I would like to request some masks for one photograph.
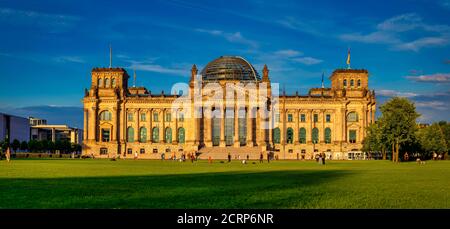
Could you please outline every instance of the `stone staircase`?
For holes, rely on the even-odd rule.
[[[245,147],[205,147],[199,150],[200,154],[198,159],[202,159],[207,160],[210,155],[213,160],[227,160],[228,158],[228,154],[229,152],[233,160],[234,160],[238,158],[242,159],[240,160],[246,159],[247,155],[249,155],[249,159],[252,160],[259,160],[260,155],[261,151],[261,147],[247,147],[243,146]],[[266,157],[265,153],[264,155],[264,159]]]

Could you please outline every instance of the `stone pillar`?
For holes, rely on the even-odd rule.
[[[52,137],[51,135],[52,139],[52,142],[55,142],[56,140],[56,135],[55,130],[56,132],[55,128],[53,128],[51,129],[52,133]]]
[[[325,143],[325,123],[326,119],[325,117],[326,115],[325,110],[322,110],[321,113],[322,118],[320,119],[322,123],[321,128],[321,130],[319,132],[319,142]],[[321,136],[323,137],[320,137]]]
[[[375,119],[376,109],[376,104],[373,104],[372,107],[372,115],[371,113],[372,117],[372,123],[375,123]]]
[[[225,121],[226,115],[225,117],[226,108],[222,108],[220,116],[221,117],[220,122],[221,122],[221,126],[220,133],[221,131],[220,138],[220,147],[224,147],[226,146],[225,139]]]
[[[294,145],[298,145],[299,143],[299,118],[300,120],[299,114],[299,110],[297,109],[296,108],[294,116],[295,128],[293,138],[294,136],[293,142],[294,140]]]
[[[281,145],[285,145],[286,143],[286,130],[285,125],[286,117],[287,113],[285,109],[280,109],[280,119],[278,125],[279,130],[280,128],[280,143]]]
[[[84,116],[83,119],[83,140],[87,140],[88,138],[88,111],[89,110],[85,109],[83,111]]]
[[[253,110],[250,106],[247,109],[245,114],[246,114],[245,120],[246,122],[246,145],[252,147],[254,146],[253,137],[253,133],[252,135],[253,129],[253,118],[252,120],[253,114],[252,115]]]
[[[315,125],[314,122],[313,111],[312,108],[309,112],[309,117],[310,127],[308,132],[307,130],[307,141],[310,143],[312,143],[312,131]]]
[[[212,147],[212,127],[213,129],[212,122],[212,113],[211,108],[207,107],[209,108],[203,109],[203,116],[204,122],[203,126],[204,136],[204,140],[206,147]]]
[[[159,123],[161,123],[165,122],[164,121],[164,109],[160,109],[158,112],[158,121],[159,135],[159,139],[158,143],[160,143],[164,142],[164,126]]]
[[[97,126],[96,117],[97,109],[94,105],[93,107],[91,107],[89,114],[90,112],[90,114],[88,118],[88,139],[92,141],[96,141],[96,124]]]
[[[255,119],[255,127],[256,143],[260,146],[264,146],[266,145],[265,138],[266,140],[265,133],[265,124],[264,125],[260,122],[262,122],[261,117],[260,110],[257,109],[259,108],[254,108],[252,111],[254,115]]]
[[[134,115],[135,121],[134,119],[135,125],[134,138],[134,142],[138,142],[139,140],[139,134],[140,128],[139,124],[140,118],[140,111],[139,109],[135,109],[134,111]]]
[[[117,115],[118,117],[118,111],[116,107],[112,108],[112,122],[113,124],[110,131],[111,131],[111,142],[113,142],[117,140],[117,128],[119,127],[118,123],[117,119],[118,121]]]
[[[342,108],[341,112],[342,114],[342,138],[343,142],[347,142],[347,133],[346,116],[347,112],[346,109]]]
[[[152,123],[153,117],[153,109],[148,109],[147,111],[149,118],[148,116],[149,122],[149,126],[147,134],[147,142],[148,142],[152,143],[153,129],[153,121]]]
[[[166,109],[162,109],[162,132],[163,134],[161,139],[163,143],[167,143],[165,138],[165,134],[166,122],[165,123],[166,115]]]
[[[240,108],[235,105],[234,110],[234,147],[240,147],[239,134],[239,118],[238,114],[239,112],[238,109]]]

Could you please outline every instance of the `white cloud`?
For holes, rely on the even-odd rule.
[[[70,15],[56,14],[51,14],[42,12],[21,10],[8,8],[0,8],[0,21],[1,21],[15,25],[32,25],[41,27],[50,28],[52,32],[59,32],[72,26],[78,21],[80,20],[80,17]]]
[[[413,41],[400,44],[396,45],[394,49],[403,50],[407,50],[418,51],[422,48],[424,47],[443,46],[447,45],[449,43],[449,39],[448,38],[440,37],[425,37]]]
[[[255,48],[258,47],[258,43],[256,41],[245,38],[241,33],[242,32],[236,32],[232,33],[226,32],[219,30],[211,30],[199,29],[195,29],[195,31],[209,34],[213,36],[217,36],[222,37],[228,41],[232,43],[237,43],[247,45],[253,47],[251,48]]]
[[[446,25],[433,25],[424,23],[421,17],[413,13],[409,13],[396,16],[388,19],[376,25],[376,30],[367,34],[355,33],[343,34],[339,35],[339,39],[346,41],[354,41],[363,43],[384,44],[390,45],[392,49],[403,51],[418,51],[423,48],[430,47],[444,46],[450,44],[450,26]],[[419,32],[423,36],[413,39],[407,39],[405,33],[412,32]]]
[[[390,97],[395,97],[395,96],[399,97],[403,97],[410,98],[418,96],[418,94],[410,92],[401,92],[393,90],[376,90],[376,94],[383,96]]]
[[[57,57],[53,59],[57,62],[66,62],[81,63],[85,63],[85,60],[82,58],[78,56],[59,56],[61,57]]]
[[[324,61],[322,61],[322,60],[310,57],[298,57],[300,58],[296,58],[292,59],[293,61],[301,63],[307,65],[311,65],[318,64]]]
[[[430,108],[438,110],[448,110],[449,108],[447,104],[441,101],[424,101],[422,102],[414,102],[414,104],[418,107],[426,108]]]
[[[428,75],[410,76],[406,76],[406,78],[417,82],[436,83],[450,83],[450,73],[437,73],[435,74]]]
[[[161,73],[173,75],[186,76],[189,74],[189,70],[187,69],[175,67],[167,67],[157,64],[153,63],[153,60],[141,61],[136,61],[130,60],[131,65],[128,68],[136,70]]]
[[[286,49],[284,50],[279,50],[274,53],[277,57],[287,58],[292,57],[299,56],[303,55],[303,53],[295,50],[290,49]]]

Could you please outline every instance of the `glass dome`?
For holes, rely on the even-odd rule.
[[[235,56],[222,56],[207,64],[205,68],[201,72],[203,82],[204,81],[217,81],[226,80],[249,81],[260,81],[260,77],[258,73],[252,65],[247,61],[241,57]]]

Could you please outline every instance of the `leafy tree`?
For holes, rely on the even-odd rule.
[[[444,153],[448,151],[448,146],[446,142],[445,136],[440,125],[437,123],[435,123],[430,126],[419,130],[418,133],[419,142],[420,142],[422,148],[428,153],[426,156],[430,156],[433,153]]]
[[[28,149],[28,143],[26,141],[22,141],[20,145],[20,150],[24,151]]]
[[[407,98],[394,97],[380,107],[382,114],[380,118],[381,126],[381,130],[384,136],[384,139],[391,144],[392,148],[393,156],[393,161],[398,163],[399,159],[399,154],[400,148],[408,142],[412,142],[414,140],[416,131],[417,130],[416,119],[421,115],[416,112],[414,104]]]
[[[363,151],[376,151],[381,152],[383,156],[383,160],[386,160],[386,152],[389,147],[389,143],[387,142],[386,137],[383,133],[381,127],[381,123],[382,122],[378,121],[377,122],[369,125],[366,129],[366,136],[363,142]]]
[[[20,141],[18,139],[14,139],[11,145],[12,148],[14,152],[18,151],[16,150],[20,148]]]

